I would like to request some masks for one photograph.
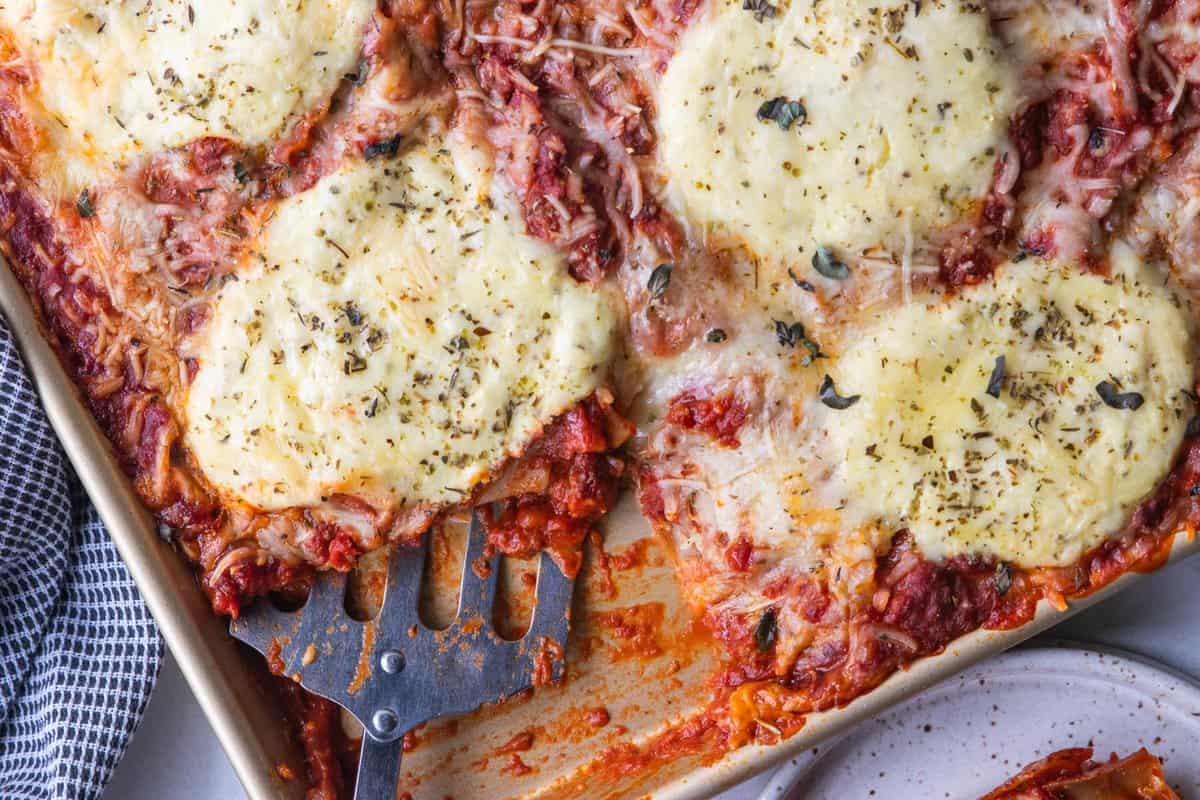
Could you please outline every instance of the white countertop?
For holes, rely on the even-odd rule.
[[[232,800],[245,797],[222,750],[172,658],[167,659],[145,718],[103,800],[158,800],[167,796],[175,800]],[[1200,679],[1200,556],[1171,567],[1149,580],[1057,627],[1051,635],[1124,648],[1158,660]],[[765,782],[765,775],[721,796],[720,800],[753,800]]]

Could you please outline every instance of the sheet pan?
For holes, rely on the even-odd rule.
[[[1061,612],[1042,604],[1034,621],[1012,632],[976,632],[953,643],[943,654],[923,660],[845,708],[811,716],[802,732],[775,746],[748,746],[721,757],[706,749],[617,776],[595,768],[597,759],[618,757],[695,715],[704,705],[717,655],[679,600],[669,559],[627,498],[607,522],[606,547],[625,567],[607,569],[593,554],[587,559],[577,592],[567,682],[461,718],[437,722],[419,731],[417,747],[404,758],[405,789],[414,798],[587,798],[682,800],[705,798],[818,743],[977,662],[1013,646],[1145,577],[1128,574],[1103,590]],[[7,265],[0,263],[0,308],[15,334],[52,423],[251,799],[301,800],[303,781],[283,779],[280,764],[297,768],[301,761],[283,734],[280,711],[267,700],[243,649],[228,636],[224,622],[213,616],[189,569],[158,534],[154,519],[143,509],[41,331],[25,293]],[[1172,561],[1198,552],[1200,543],[1180,534],[1173,545]],[[520,585],[520,564],[505,570],[509,587]],[[445,611],[435,597],[427,611],[434,618]],[[455,563],[442,579],[458,571]]]

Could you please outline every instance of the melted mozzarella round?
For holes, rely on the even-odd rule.
[[[394,505],[441,504],[461,501],[508,457],[519,454],[546,423],[595,390],[604,376],[615,331],[615,315],[596,292],[572,280],[557,252],[523,234],[489,191],[485,174],[468,163],[477,155],[460,144],[450,150],[417,149],[397,161],[351,165],[279,207],[252,258],[253,267],[221,289],[212,320],[194,344],[201,362],[187,401],[187,441],[209,480],[247,502],[266,509],[316,504],[334,493],[350,493]]]
[[[790,261],[810,257],[816,244],[851,253],[879,244],[897,252],[926,229],[951,223],[986,193],[1014,103],[1011,76],[990,35],[988,16],[976,6],[946,0],[888,5],[871,0],[778,3],[778,12],[759,21],[739,0],[722,0],[683,37],[657,91],[661,159],[671,193],[684,216],[704,225],[714,225],[746,243],[760,257]],[[797,105],[771,113],[770,100],[799,102],[804,115],[792,121]]]
[[[370,0],[305,0],[207,0],[203,2],[176,0],[10,0],[0,5],[0,24],[8,28],[26,54],[37,62],[38,98],[49,118],[45,127],[60,158],[68,161],[68,187],[88,180],[92,169],[123,166],[135,154],[179,145],[203,136],[222,136],[255,146],[279,135],[290,121],[327,97],[356,63],[365,26],[376,4]]]
[[[1169,470],[1192,410],[1185,392],[1193,386],[1190,316],[1180,300],[1124,246],[1114,251],[1111,279],[1032,261],[1004,266],[994,284],[974,288],[953,299],[901,307],[863,332],[862,341],[830,370],[840,395],[862,395],[857,403],[841,411],[813,402],[807,422],[816,433],[833,472],[827,500],[841,508],[850,521],[874,519],[909,530],[927,557],[988,556],[1026,566],[1067,565],[1120,529],[1137,503],[1151,493]],[[1120,408],[1107,404],[1096,387],[1106,381],[1117,393],[1141,396],[1140,408]]]

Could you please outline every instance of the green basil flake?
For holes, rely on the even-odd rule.
[[[855,395],[844,397],[839,395],[837,391],[832,377],[826,374],[819,388],[819,398],[824,405],[835,410],[845,410],[849,408],[859,401],[861,395]]]
[[[670,263],[663,263],[656,267],[652,272],[648,280],[647,289],[652,299],[660,299],[666,292],[670,282],[674,265]]]
[[[993,578],[993,582],[998,595],[1002,597],[1010,590],[1012,583],[1012,575],[1010,567],[1004,561],[997,564]]]
[[[776,613],[773,608],[768,608],[763,614],[755,628],[754,635],[756,645],[759,652],[768,652],[774,645],[777,638],[778,629]]]
[[[1119,393],[1115,385],[1108,381],[1102,381],[1096,387],[1096,392],[1109,407],[1119,410],[1128,410],[1135,411],[1143,405],[1144,397],[1139,393],[1135,392]]]
[[[396,135],[374,142],[366,146],[363,152],[364,159],[368,161],[381,157],[392,158],[398,154],[402,138],[401,134]]]
[[[824,246],[818,246],[812,258],[812,266],[821,276],[834,280],[842,281],[850,278],[850,271],[847,265],[836,257],[832,249]]]
[[[797,322],[789,324],[781,320],[773,320],[777,339],[780,345],[787,347],[793,348],[800,342],[805,339],[805,330],[802,322]]]
[[[806,280],[799,278],[793,270],[789,267],[787,271],[788,276],[793,282],[797,286],[803,290],[810,293],[815,292],[815,288],[813,284]]]
[[[774,18],[777,14],[777,8],[767,0],[743,0],[742,9],[752,12],[757,22],[761,22],[766,18]]]
[[[810,366],[814,360],[828,357],[820,350],[818,343],[806,337],[800,342],[808,352],[802,360],[802,366]]]
[[[991,375],[986,389],[986,393],[994,398],[999,398],[1004,380],[1006,367],[1006,359],[1004,355],[996,357]]]
[[[79,215],[82,219],[89,219],[95,217],[96,213],[92,197],[90,190],[84,189],[80,193],[77,199],[76,208]]]
[[[362,86],[366,81],[369,74],[370,68],[368,61],[365,58],[357,63],[355,71],[344,75],[344,79],[356,86]]]
[[[715,328],[708,331],[706,335],[706,340],[711,343],[721,343],[727,341],[727,334],[723,329]]]
[[[354,326],[358,326],[362,324],[363,316],[355,304],[351,301],[346,303],[342,309],[348,321]]]
[[[795,124],[804,125],[807,120],[807,112],[805,106],[799,101],[780,96],[762,103],[757,111],[757,119],[761,122],[775,122],[782,130],[787,131]]]
[[[803,323],[795,322],[790,324],[780,320],[773,320],[777,340],[781,346],[792,348],[801,346],[807,351],[802,360],[802,366],[809,366],[814,360],[827,357],[821,350],[819,344],[807,337]]]

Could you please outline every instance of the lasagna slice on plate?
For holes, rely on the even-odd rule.
[[[1165,781],[1161,761],[1144,748],[1122,759],[1113,754],[1107,762],[1092,761],[1093,750],[1089,748],[1073,748],[1059,751],[1026,767],[1021,773],[980,800],[1178,800],[1178,796]]]

